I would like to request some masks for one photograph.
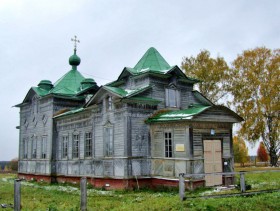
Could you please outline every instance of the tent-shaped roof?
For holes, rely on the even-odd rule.
[[[59,79],[54,85],[53,89],[49,91],[51,92],[50,93],[56,94],[67,95],[75,95],[79,90],[81,86],[81,82],[86,78],[84,77],[83,77],[79,71],[72,69]]]
[[[178,66],[170,66],[157,50],[153,47],[150,47],[145,53],[137,63],[134,68],[126,67],[123,70],[116,81],[114,83],[120,81],[125,77],[129,75],[131,75],[136,76],[134,75],[151,74],[156,75],[160,77],[167,77],[167,78],[172,76],[172,73],[176,72],[176,75],[180,76],[182,79],[180,80],[193,84],[199,82],[199,80],[191,78],[186,76]]]
[[[133,69],[137,71],[137,72],[142,71],[148,68],[151,70],[158,71],[167,70],[171,68],[171,67],[161,55],[154,47],[150,47],[138,62]]]

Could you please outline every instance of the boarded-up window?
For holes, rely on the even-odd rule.
[[[87,132],[85,135],[85,156],[88,157],[92,157],[92,134],[91,132]]]
[[[173,157],[173,146],[172,137],[172,133],[170,132],[165,132],[165,157]]]

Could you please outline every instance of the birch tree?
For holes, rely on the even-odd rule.
[[[233,61],[233,67],[229,79],[229,90],[234,97],[232,105],[236,108],[237,113],[243,117],[245,121],[241,123],[241,128],[239,132],[245,139],[251,142],[255,142],[259,140],[262,140],[270,156],[270,164],[276,167],[279,156],[280,150],[279,130],[280,122],[280,93],[280,49],[272,50],[262,47],[250,50],[246,50]]]

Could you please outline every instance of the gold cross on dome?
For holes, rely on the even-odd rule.
[[[77,43],[80,43],[79,39],[78,41],[76,34],[74,37],[74,40],[72,37],[71,40],[72,41],[74,42],[74,49],[76,52]]]

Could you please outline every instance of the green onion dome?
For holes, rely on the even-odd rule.
[[[38,87],[43,88],[41,89],[49,90],[53,88],[53,85],[51,81],[49,80],[41,80],[38,85]]]
[[[76,51],[74,51],[74,53],[69,59],[69,64],[74,67],[75,65],[75,67],[79,65],[81,61],[81,59],[76,55]]]

